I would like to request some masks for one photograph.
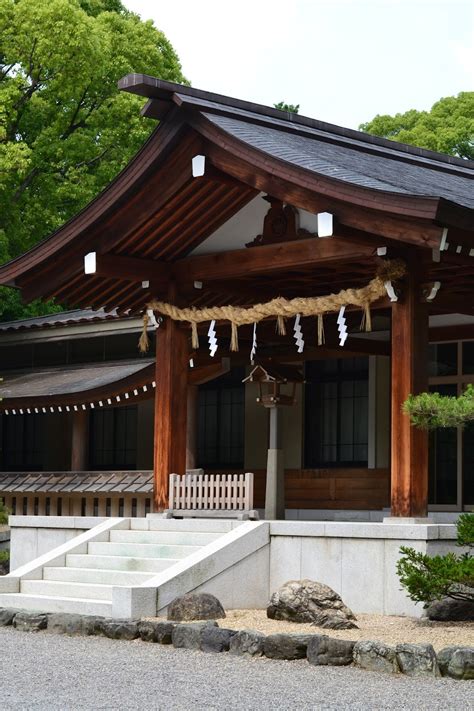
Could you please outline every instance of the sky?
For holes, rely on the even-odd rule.
[[[241,0],[230,2],[223,0],[122,0],[126,7],[140,15],[143,20],[150,19],[165,33],[180,57],[184,73],[194,87],[268,105],[281,101],[300,105],[300,114],[352,128],[378,114],[393,114],[414,108],[428,110],[439,98],[474,89],[474,2],[470,0]]]

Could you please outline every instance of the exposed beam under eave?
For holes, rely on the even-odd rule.
[[[326,239],[312,238],[272,245],[261,246],[249,249],[241,249],[216,254],[191,257],[176,262],[173,269],[175,278],[190,282],[195,280],[208,281],[216,279],[237,278],[311,266],[317,266],[331,263],[372,258],[377,253],[373,245],[359,245],[344,238],[333,237]]]

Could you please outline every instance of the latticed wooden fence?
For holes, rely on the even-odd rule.
[[[191,472],[184,475],[171,474],[169,484],[169,509],[175,512],[185,511],[246,512],[253,510],[253,500],[254,478],[253,473],[237,474],[208,474]]]

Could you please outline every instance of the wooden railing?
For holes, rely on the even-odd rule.
[[[226,511],[230,512],[249,511],[253,509],[253,500],[254,478],[253,473],[237,474],[209,474],[189,472],[184,475],[171,474],[169,484],[169,508],[173,511]]]

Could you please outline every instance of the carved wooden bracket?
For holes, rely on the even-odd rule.
[[[309,234],[304,230],[299,230],[297,226],[298,214],[295,208],[290,205],[284,205],[282,201],[267,195],[264,199],[268,201],[271,206],[264,219],[263,234],[259,235],[252,241],[245,245],[248,247],[286,242],[303,238]]]

